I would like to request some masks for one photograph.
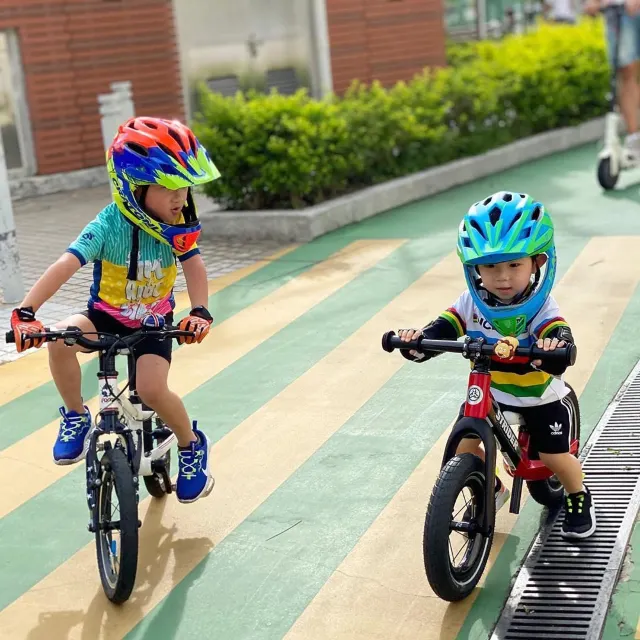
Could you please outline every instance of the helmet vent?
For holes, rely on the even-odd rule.
[[[485,199],[483,203],[485,206],[489,204],[491,202],[492,198],[493,197],[489,197]]]
[[[159,148],[165,153],[172,158],[179,162],[180,162],[176,155],[172,150],[162,143],[157,143]]]
[[[147,127],[152,129],[157,130],[158,127],[157,126],[154,122],[147,120],[145,120],[144,123]]]
[[[191,147],[191,149],[195,155],[197,152],[197,145],[196,141],[194,137],[190,132],[188,136],[190,141]]]
[[[511,222],[509,226],[509,228],[510,230],[521,217],[521,212],[518,212],[514,217]]]
[[[490,222],[494,227],[500,218],[501,214],[501,210],[499,207],[495,206],[490,210],[489,214]]]
[[[149,153],[147,149],[143,146],[137,143],[133,142],[126,143],[126,148],[138,155],[144,157],[149,157]]]
[[[482,230],[476,220],[471,220],[470,223],[470,225],[484,237],[484,234]]]
[[[536,221],[540,218],[541,210],[540,206],[536,205],[531,215],[531,219],[535,221]]]
[[[184,152],[187,153],[187,150],[182,140],[178,134],[171,128],[169,128],[168,132],[169,134],[177,143]]]
[[[526,199],[526,195],[521,193],[519,194],[522,199]]]
[[[503,200],[506,202],[511,202],[513,199],[513,195],[510,193],[505,193],[503,196]]]

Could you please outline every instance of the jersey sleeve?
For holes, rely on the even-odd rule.
[[[442,312],[438,317],[428,324],[422,330],[422,334],[425,338],[433,340],[456,340],[466,334],[466,325],[467,303],[464,292],[454,304]],[[412,355],[409,351],[400,351],[405,358],[415,362],[424,362],[442,353],[440,352],[426,352],[417,356]]]
[[[188,252],[180,254],[173,250],[178,260],[182,263],[186,261],[196,255],[200,255],[200,250],[196,243]]]
[[[532,329],[531,333],[536,340],[541,339],[557,337],[562,327],[570,328],[568,324],[560,312],[559,306],[553,297],[549,296],[542,308],[534,318],[531,324]]]
[[[107,236],[104,218],[104,214],[100,214],[93,220],[87,224],[76,239],[66,250],[80,260],[82,266],[88,263],[101,258],[105,240]]]
[[[550,296],[541,310],[537,315],[532,322],[532,334],[535,339],[557,338],[568,343],[575,343],[569,326],[565,319],[561,316],[559,308],[556,301]],[[544,362],[538,367],[531,367],[555,376],[560,376],[566,371],[567,366],[561,363],[552,363]]]

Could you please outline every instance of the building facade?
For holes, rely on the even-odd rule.
[[[8,0],[0,0],[0,128],[9,170],[15,176],[45,175],[104,165],[104,151],[98,95],[108,93],[112,82],[130,81],[136,113],[171,118],[191,118],[195,113],[194,88],[201,81],[212,90],[230,94],[248,86],[290,93],[303,86],[318,98],[328,90],[343,92],[354,78],[367,82],[377,79],[388,85],[408,79],[425,67],[445,64],[443,0],[229,0]]]

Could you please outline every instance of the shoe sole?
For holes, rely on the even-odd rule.
[[[204,488],[199,495],[194,498],[190,499],[183,499],[177,498],[180,503],[191,503],[195,502],[200,499],[207,497],[211,493],[213,489],[215,484],[215,479],[210,474]]]
[[[590,529],[585,532],[581,533],[567,532],[561,529],[561,537],[568,540],[573,539],[584,539],[590,537],[595,532],[597,525],[594,505],[592,504],[590,511],[590,513],[592,520],[592,525]]]
[[[68,458],[59,459],[53,458],[54,464],[61,466],[65,466],[75,464],[81,461],[86,457],[90,443],[90,438],[96,426],[92,426],[85,437],[82,453],[77,457],[73,459],[66,459]]]

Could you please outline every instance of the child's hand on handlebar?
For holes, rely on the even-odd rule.
[[[17,352],[20,353],[33,347],[38,348],[44,343],[44,338],[28,338],[29,334],[44,332],[44,327],[40,321],[36,320],[32,306],[25,308],[17,308],[12,311],[11,320],[11,327],[14,332],[16,348]]]
[[[561,348],[567,345],[564,340],[558,341],[557,337],[552,339],[548,338],[543,339],[538,339],[536,346],[541,349],[544,349],[544,351],[552,351],[557,348]],[[538,359],[531,362],[533,366],[537,367],[542,365],[542,361]]]
[[[405,342],[410,342],[422,336],[422,330],[418,329],[400,329],[398,332],[398,337],[402,339]],[[422,355],[415,350],[410,350],[409,352],[412,356],[416,357]]]

